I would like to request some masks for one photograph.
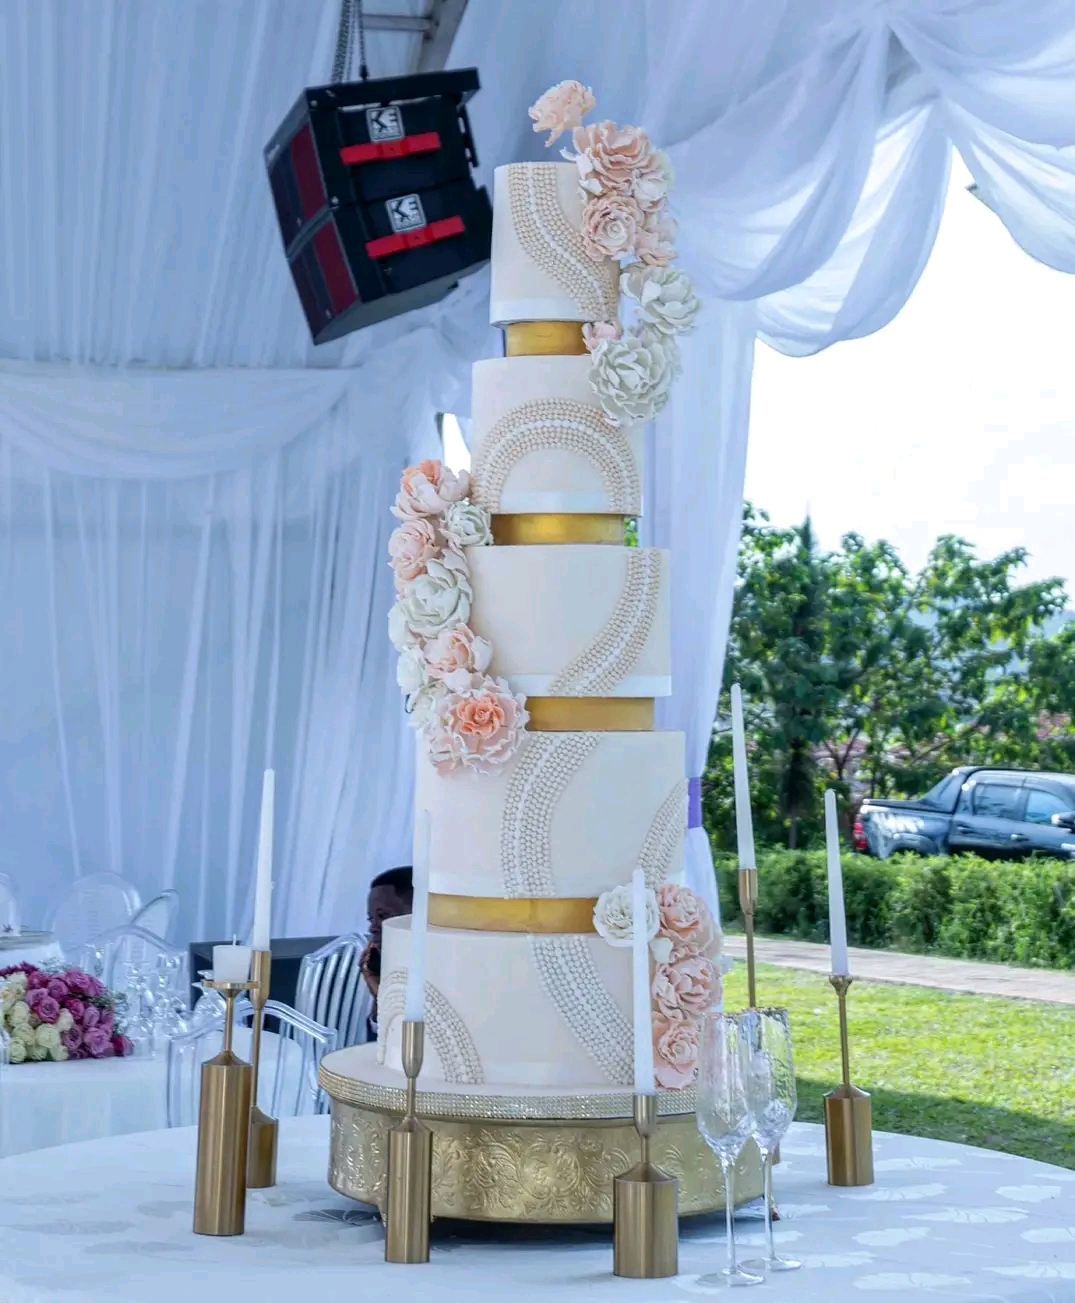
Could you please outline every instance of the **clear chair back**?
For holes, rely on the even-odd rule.
[[[169,889],[156,896],[134,914],[130,921],[132,925],[162,938],[167,938],[178,903],[178,892]]]
[[[114,873],[95,873],[79,878],[51,912],[48,925],[66,955],[71,956],[82,946],[105,933],[130,922],[142,903],[136,887]]]
[[[365,1043],[367,1039],[367,1025],[373,1009],[373,999],[361,971],[360,962],[367,939],[357,932],[339,936],[318,950],[304,956],[301,962],[296,995],[296,1009],[312,1020],[337,1030],[337,1048]]]
[[[12,879],[7,874],[0,874],[0,933],[8,934],[19,933],[21,926],[18,892]]]
[[[322,1057],[336,1048],[336,1030],[316,1023],[289,1006],[269,1000],[263,1013],[269,1025],[263,1033],[258,1101],[264,1111],[275,1118],[290,1117],[327,1111],[325,1098],[317,1079]],[[200,1093],[200,1065],[220,1052],[223,1044],[224,1016],[222,1012],[193,1031],[171,1039],[168,1049],[167,1113],[169,1127],[194,1125],[197,1121]],[[236,1028],[234,1048],[240,1056],[249,1060],[251,1041],[250,1027],[255,1011],[246,997],[236,1002]]]

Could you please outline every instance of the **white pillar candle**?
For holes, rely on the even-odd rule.
[[[849,976],[845,907],[842,874],[841,853],[837,813],[836,792],[831,788],[825,791],[825,818],[828,870],[829,921],[832,974],[836,976]]]
[[[731,687],[733,761],[738,859],[740,869],[756,869],[756,864],[746,747],[742,697],[740,685],[736,683]]]
[[[246,983],[249,979],[252,948],[237,944],[227,944],[213,946],[213,965],[212,980],[223,983]]]
[[[643,870],[635,869],[632,882],[633,1029],[634,1033],[634,1088],[636,1094],[651,1095],[655,1093],[653,1054],[652,1004],[649,959],[649,943],[647,923],[647,889]]]
[[[256,950],[269,950],[271,943],[271,918],[275,777],[273,769],[264,770],[256,882],[252,947]]]
[[[429,811],[418,811],[413,870],[413,901],[410,934],[410,957],[408,965],[405,1004],[405,1020],[410,1021],[424,1021],[424,1004],[428,919],[429,867],[431,832]]]

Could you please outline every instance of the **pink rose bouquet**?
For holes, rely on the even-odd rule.
[[[123,998],[110,993],[98,979],[78,968],[54,970],[24,964],[0,970],[0,1024],[9,1037],[8,1053],[11,1064],[33,1061],[129,1056],[134,1049],[116,1019],[122,1015]]]

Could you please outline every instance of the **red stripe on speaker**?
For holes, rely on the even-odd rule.
[[[328,205],[319,166],[311,128],[308,122],[291,142],[290,151],[297,180],[304,219],[309,221]]]
[[[329,221],[313,236],[313,246],[331,299],[334,315],[338,316],[353,304],[358,299],[358,293],[342,248],[334,222]]]
[[[346,165],[362,165],[367,163],[438,151],[441,147],[439,132],[429,132],[407,136],[395,141],[375,142],[344,147],[340,152],[341,161]]]
[[[458,216],[453,216],[410,231],[383,237],[367,242],[366,251],[371,258],[378,259],[463,234],[466,228],[462,218]]]

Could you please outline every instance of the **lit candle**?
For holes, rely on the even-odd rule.
[[[634,1088],[636,1094],[651,1095],[655,1093],[651,992],[647,919],[647,889],[643,870],[635,869],[632,885],[633,1026],[634,1030]]]
[[[410,934],[410,957],[407,973],[405,1016],[406,1021],[424,1021],[425,976],[428,927],[429,867],[431,833],[429,811],[418,811],[413,871],[413,901]]]
[[[267,768],[264,772],[260,824],[259,847],[258,852],[252,944],[253,949],[265,951],[271,948],[271,913],[275,778],[273,770]]]
[[[740,685],[736,683],[731,687],[733,760],[738,858],[740,869],[756,869],[756,864],[748,772],[742,697]]]
[[[836,792],[831,788],[825,791],[825,818],[828,867],[829,922],[832,972],[833,976],[849,976],[845,907],[842,875],[841,854],[837,813]]]
[[[235,944],[227,944],[213,946],[213,965],[212,980],[223,983],[246,983],[249,979],[251,956],[251,947]]]

